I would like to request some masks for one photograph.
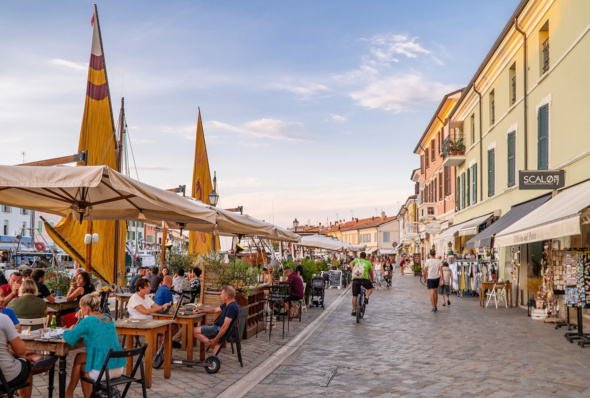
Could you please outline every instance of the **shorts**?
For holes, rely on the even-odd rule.
[[[439,278],[431,279],[427,279],[427,288],[430,289],[436,289],[439,287],[440,283],[440,276]]]
[[[216,325],[208,325],[204,326],[201,326],[201,334],[210,339],[212,339],[216,337],[221,327]]]
[[[443,285],[438,287],[438,294],[443,295],[450,295],[450,285]]]
[[[120,377],[124,374],[125,370],[125,366],[122,367],[114,369],[109,369],[109,377],[111,380]],[[101,370],[97,370],[93,369],[89,372],[88,377],[94,380],[97,380]],[[102,377],[101,381],[106,379],[106,372],[105,372]]]
[[[19,374],[12,380],[7,383],[12,387],[13,387],[24,384],[27,380],[31,371],[31,367],[32,367],[31,363],[27,360],[22,358],[17,358],[17,361],[21,363],[21,370]]]
[[[371,281],[368,279],[354,279],[352,285],[352,291],[353,297],[357,297],[360,294],[361,290],[361,286],[366,287],[364,288],[368,290],[373,289],[373,285]]]
[[[295,295],[290,295],[283,301],[287,302],[296,301],[302,300],[302,297],[294,296]]]

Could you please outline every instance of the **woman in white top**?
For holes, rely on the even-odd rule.
[[[149,280],[140,277],[135,283],[136,292],[130,299],[128,305],[128,310],[130,319],[153,319],[151,314],[164,310],[172,304],[170,303],[166,303],[162,306],[158,305],[149,297],[151,286]]]
[[[376,289],[379,290],[383,281],[382,264],[381,258],[380,257],[376,257],[374,264]]]

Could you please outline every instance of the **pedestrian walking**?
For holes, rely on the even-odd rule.
[[[383,265],[380,258],[378,256],[374,262],[375,280],[377,290],[380,290],[383,280],[383,276],[382,267]]]
[[[402,255],[401,260],[399,265],[400,267],[401,275],[404,275],[404,269],[406,262],[405,263],[405,259]]]
[[[442,278],[443,284],[439,286],[438,291],[439,295],[441,295],[443,306],[447,305],[445,304],[451,305],[450,300],[450,294],[452,287],[452,272],[449,266],[448,262],[444,261],[442,264],[441,272],[442,270]],[[445,300],[445,294],[446,296],[446,303]]]
[[[424,277],[428,290],[429,288],[432,307],[431,312],[435,313],[437,310],[438,295],[437,290],[441,284],[442,280],[442,261],[436,258],[436,252],[433,248],[430,252],[430,257],[425,263],[424,273]]]

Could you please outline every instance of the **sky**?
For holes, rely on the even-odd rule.
[[[471,0],[361,1],[336,0],[316,1],[140,1],[103,1],[97,3],[114,115],[119,113],[121,97],[125,97],[125,110],[133,156],[131,177],[161,188],[191,185],[198,108],[202,115],[210,165],[217,175],[220,208],[243,206],[247,214],[287,228],[296,217],[302,225],[370,217],[384,212],[391,217],[414,191],[410,172],[419,166],[419,157],[412,152],[444,95],[467,85],[517,6],[520,0],[475,1]],[[93,2],[75,0],[55,2],[39,1],[0,1],[0,164],[11,165],[77,153],[85,95],[92,34]]]

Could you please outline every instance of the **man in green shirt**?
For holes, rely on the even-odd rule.
[[[361,286],[363,286],[367,291],[365,300],[365,304],[368,304],[369,298],[373,291],[373,283],[374,277],[372,264],[366,260],[366,253],[361,251],[360,255],[360,259],[355,259],[349,263],[350,269],[353,274],[352,283],[352,292],[353,296],[352,303],[352,314],[350,315],[356,316],[356,306],[357,298],[361,291]],[[364,268],[363,277],[361,278],[354,278],[354,267],[358,262],[362,263]]]

